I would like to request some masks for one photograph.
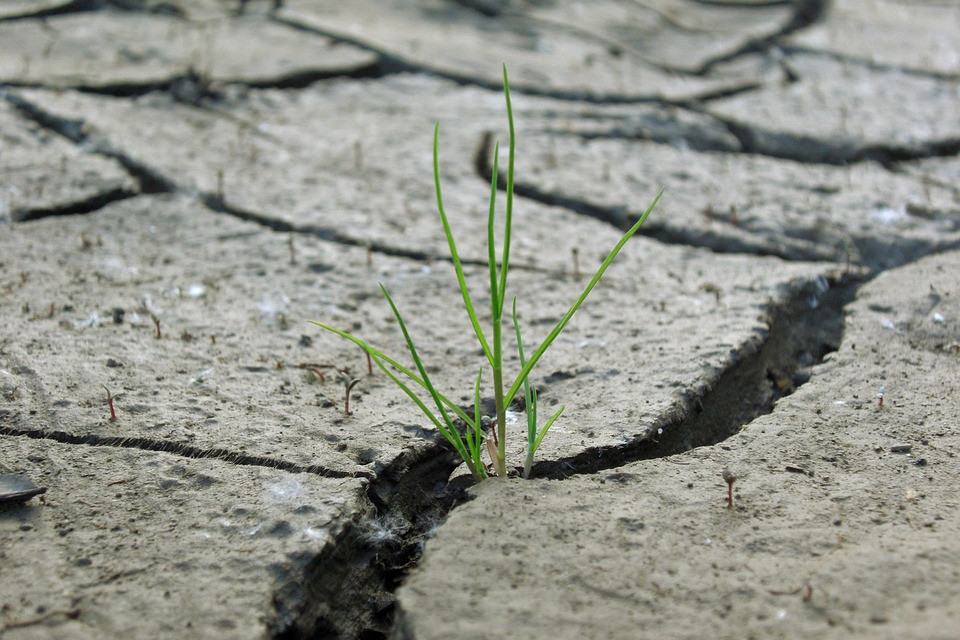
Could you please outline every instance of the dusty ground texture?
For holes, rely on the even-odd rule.
[[[332,3],[299,1],[16,0],[0,7],[0,305],[0,485],[30,483],[46,492],[0,503],[0,635],[4,638],[702,638],[960,638],[960,286],[960,11],[953,2],[885,0],[528,2],[444,0]],[[350,343],[305,322],[315,318],[347,329],[398,357],[404,345],[376,283],[386,285],[403,311],[434,380],[469,412],[480,355],[458,293],[433,193],[431,143],[438,119],[444,198],[475,298],[486,291],[486,216],[495,141],[508,141],[499,67],[510,67],[518,145],[511,281],[530,350],[562,316],[606,253],[664,186],[663,199],[534,373],[543,412],[566,408],[539,451],[532,479],[488,480],[474,487],[430,422]],[[523,463],[522,422],[516,421],[508,448],[511,466]],[[340,369],[359,379],[345,416]],[[502,203],[507,155],[501,148],[499,184]]]

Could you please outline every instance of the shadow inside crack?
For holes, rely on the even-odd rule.
[[[274,640],[317,639],[342,639],[377,640],[387,638],[393,625],[396,587],[421,558],[424,544],[456,502],[464,499],[466,482],[447,483],[450,476],[461,463],[452,448],[439,446],[414,457],[401,456],[369,485],[367,511],[363,513],[318,555],[305,555],[290,559],[301,564],[300,579],[283,583],[274,593],[274,619],[270,624]]]
[[[844,306],[851,301],[865,278],[849,272],[830,281],[823,278],[802,282],[795,287],[788,299],[768,311],[768,331],[763,339],[742,348],[732,365],[697,390],[688,390],[678,402],[678,406],[653,427],[654,436],[640,436],[625,444],[613,447],[592,447],[570,457],[538,462],[533,468],[532,476],[557,479],[615,468],[634,461],[670,456],[698,447],[716,444],[735,434],[756,418],[771,412],[779,399],[792,393],[811,378],[811,369],[839,347],[844,328]]]
[[[76,434],[56,429],[44,428],[33,428],[21,425],[22,419],[20,413],[0,409],[0,436],[23,436],[39,440],[48,440],[68,444],[136,449],[169,453],[188,458],[199,459],[216,459],[239,465],[257,466],[278,469],[295,473],[309,473],[331,478],[369,477],[370,473],[363,471],[352,471],[330,468],[319,465],[301,465],[272,457],[251,455],[221,447],[201,447],[181,442],[141,437],[103,436],[92,434]]]
[[[43,208],[37,207],[28,209],[20,212],[14,211],[13,219],[17,222],[27,222],[53,216],[82,215],[96,211],[112,203],[134,197],[140,194],[132,190],[121,187],[117,187],[112,189],[99,192],[85,199],[66,202],[53,206]]]

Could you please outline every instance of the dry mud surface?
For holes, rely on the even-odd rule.
[[[960,638],[960,108],[960,12],[954,2],[886,0],[524,2],[501,0],[321,3],[296,0],[17,0],[0,6],[0,430],[0,633],[5,638],[670,638]],[[533,374],[542,409],[566,409],[539,448],[531,479],[490,479],[475,486],[431,424],[354,345],[305,322],[326,320],[398,356],[404,343],[376,283],[384,283],[404,313],[432,377],[450,398],[471,412],[479,351],[460,298],[434,196],[431,143],[438,120],[444,199],[475,299],[486,291],[486,212],[498,139],[500,201],[505,189],[507,128],[499,72],[509,65],[518,144],[511,280],[529,345],[542,339],[580,293],[588,275],[663,187],[663,198]],[[510,465],[523,463],[522,427],[511,422]],[[346,416],[340,369],[357,379]],[[490,386],[480,394],[484,412],[494,404]]]

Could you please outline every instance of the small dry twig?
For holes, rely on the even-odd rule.
[[[113,398],[112,394],[109,390],[105,385],[101,385],[105,391],[107,395],[107,399],[110,415],[110,421],[117,421],[117,416],[115,410]]]
[[[80,609],[61,610],[53,610],[35,617],[11,621],[4,624],[1,630],[7,630],[17,628],[21,628],[41,624],[54,617],[61,615],[69,619],[76,619],[80,614]]]
[[[732,488],[734,483],[737,478],[732,472],[727,469],[723,469],[721,474],[723,479],[727,483],[728,487],[727,505],[728,509],[733,507],[733,497]]]

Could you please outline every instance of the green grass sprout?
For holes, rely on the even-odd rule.
[[[537,432],[537,396],[536,389],[527,376],[523,383],[528,426],[526,454],[523,471],[523,477],[528,478],[532,465],[535,452],[548,430],[565,409],[561,407],[547,422],[541,431]],[[512,316],[516,334],[518,352],[521,368],[527,364],[523,351],[521,332],[517,315],[517,300],[514,296],[513,303]]]
[[[480,412],[480,394],[483,378],[483,367],[479,369],[474,388],[474,409],[472,417],[443,395],[431,381],[401,314],[385,286],[381,283],[380,288],[392,311],[414,364],[413,370],[353,335],[321,322],[311,322],[358,345],[398,388],[408,396],[461,456],[474,478],[479,481],[488,477],[488,468],[483,459],[484,449],[490,457],[492,472],[499,477],[507,477],[506,456],[506,412],[518,393],[523,389],[527,419],[527,445],[522,477],[529,477],[535,453],[548,431],[563,412],[563,407],[550,417],[540,429],[537,425],[537,390],[529,378],[536,364],[570,321],[627,241],[636,234],[663,194],[662,189],[635,224],[625,233],[604,260],[579,297],[529,357],[525,356],[517,310],[517,299],[513,298],[512,317],[520,366],[520,373],[505,390],[503,363],[503,316],[509,266],[514,191],[515,131],[506,65],[503,66],[503,81],[509,127],[509,144],[502,254],[497,262],[495,241],[495,215],[499,170],[499,143],[494,149],[487,231],[490,302],[492,322],[490,337],[483,331],[469,291],[451,227],[443,203],[439,166],[439,122],[435,125],[433,147],[433,170],[437,206],[465,309],[492,374],[495,414],[489,429],[485,433]],[[436,411],[413,389],[425,390]]]

